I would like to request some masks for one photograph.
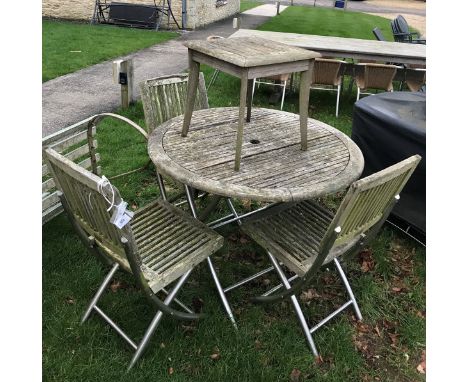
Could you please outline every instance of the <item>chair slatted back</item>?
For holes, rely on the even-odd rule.
[[[146,130],[149,134],[158,126],[164,122],[185,112],[187,95],[188,74],[180,74],[165,76],[147,80],[140,83],[140,88],[144,111],[146,126]],[[203,73],[200,72],[198,89],[194,109],[196,110],[209,108],[206,88]]]
[[[399,33],[410,35],[411,33],[409,26],[406,20],[402,15],[398,15],[395,20],[396,29],[397,29]]]
[[[338,60],[317,58],[314,63],[312,84],[328,85],[332,85],[336,86],[340,84],[341,80],[341,71],[342,65],[347,63],[344,61]]]
[[[418,68],[419,69],[406,69],[405,72],[405,80],[408,87],[411,91],[415,92],[420,90],[422,86],[426,83],[426,71],[427,70]]]
[[[58,153],[52,148],[46,148],[44,152],[50,169],[57,187],[62,193],[75,220],[88,236],[93,236],[98,244],[113,260],[117,261],[127,269],[129,268],[124,249],[121,242],[122,235],[133,240],[129,225],[120,230],[109,222],[114,208],[107,212],[109,205],[102,193],[106,195],[107,199],[112,200],[112,188],[114,192],[114,205],[119,204],[121,200],[118,190],[110,184],[100,189],[99,185],[102,179],[96,175]]]
[[[353,183],[349,189],[339,208],[331,225],[329,230],[333,230],[337,226],[341,227],[341,231],[335,242],[335,246],[350,242],[369,230],[384,218],[386,218],[385,214],[395,197],[399,194],[418,164],[421,158],[418,154],[385,169]]]
[[[394,65],[379,64],[369,63],[356,64],[364,68],[364,73],[360,73],[356,75],[356,82],[358,86],[362,89],[372,88],[373,89],[380,89],[388,91],[393,91],[393,86],[392,82],[396,74],[398,67]]]
[[[56,151],[83,168],[89,169],[97,175],[101,175],[101,167],[99,166],[100,156],[97,150],[96,129],[94,126],[88,135],[88,124],[92,117],[91,117],[56,133],[50,135],[43,138],[42,143],[43,147],[51,147]],[[46,223],[63,211],[63,209],[60,203],[55,182],[44,158],[42,164],[42,224]]]
[[[386,39],[383,34],[379,27],[375,27],[372,32],[378,41],[386,41]]]

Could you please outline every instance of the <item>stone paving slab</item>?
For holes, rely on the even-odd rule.
[[[260,16],[264,16],[271,17],[276,16],[277,8],[275,4],[265,4],[260,6],[259,6],[243,12],[243,14],[253,15]],[[279,13],[280,11],[280,13],[285,10],[288,6],[280,5]]]

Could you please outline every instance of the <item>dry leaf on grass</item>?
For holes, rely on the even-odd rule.
[[[74,298],[73,298],[69,296],[68,295],[65,299],[65,300],[67,303],[72,305],[76,303],[75,302]]]
[[[111,291],[115,293],[119,289],[124,288],[124,284],[121,281],[117,280],[113,280],[113,281],[110,286]]]
[[[417,367],[417,371],[422,374],[425,374],[426,372],[426,353],[424,349],[422,352],[421,359],[422,359],[420,363]]]
[[[290,382],[299,382],[301,380],[301,376],[302,374],[300,370],[295,368],[294,368],[291,373],[290,376]]]
[[[210,357],[212,360],[216,360],[215,361],[220,359],[220,354],[218,353],[214,353],[210,355]]]
[[[173,367],[170,367],[168,370],[168,374],[171,375],[175,372],[174,371]]]

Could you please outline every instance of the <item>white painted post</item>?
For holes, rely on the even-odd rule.
[[[123,109],[128,108],[133,101],[133,62],[130,58],[129,60],[117,60],[113,62],[113,77],[114,83],[121,85],[121,105]]]
[[[240,18],[235,17],[234,19],[233,17],[233,27],[234,29],[238,29],[240,28],[240,24],[241,24]]]

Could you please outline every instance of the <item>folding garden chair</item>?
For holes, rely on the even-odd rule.
[[[337,92],[336,105],[336,110],[335,114],[338,118],[339,108],[339,101],[342,83],[343,72],[342,74],[343,63],[344,65],[347,62],[339,60],[324,59],[318,58],[315,59],[311,89],[316,90],[322,90],[335,91]],[[329,87],[320,87],[323,85]]]
[[[206,259],[222,246],[223,238],[200,222],[167,202],[159,199],[134,212],[126,211],[126,204],[121,198],[118,190],[105,178],[101,178],[71,161],[51,148],[47,148],[44,153],[55,182],[63,207],[79,237],[91,253],[101,258],[111,266],[110,270],[89,305],[82,319],[82,323],[86,321],[92,312],[98,313],[135,351],[129,370],[141,356],[164,314],[183,320],[193,320],[201,317],[179,302],[184,311],[173,309],[170,305],[189,276],[194,266]],[[118,268],[133,274],[135,280],[157,312],[139,343],[134,342],[98,305],[99,300]],[[174,281],[176,286],[169,292],[164,289]],[[168,295],[163,301],[157,296],[162,291]]]
[[[361,94],[374,94],[372,93],[364,93],[364,90],[371,89],[376,89],[393,92],[393,80],[399,67],[395,65],[368,63],[356,63],[355,80],[357,88],[357,96],[356,101],[359,100]]]
[[[183,114],[185,111],[187,94],[188,78],[188,73],[181,73],[154,78],[146,80],[140,83],[140,87],[145,119],[147,133],[149,134],[162,123],[170,119]],[[209,108],[207,93],[205,86],[204,75],[200,72],[198,90],[194,108],[197,110]],[[157,178],[162,196],[166,197],[166,191],[162,177],[157,171]],[[178,199],[179,195],[172,199]]]
[[[394,205],[399,199],[399,194],[422,157],[416,155],[372,175],[357,181],[352,184],[335,214],[329,211],[316,201],[305,201],[294,204],[286,204],[270,209],[263,217],[244,220],[241,229],[265,249],[272,264],[280,277],[284,290],[275,294],[271,294],[281,287],[277,287],[254,300],[261,302],[276,302],[290,297],[310,348],[315,357],[319,355],[312,337],[314,332],[346,308],[352,306],[359,321],[363,318],[352,290],[338,260],[338,256],[358,251],[375,236],[387,218]],[[308,325],[295,294],[301,291],[316,275],[321,266],[330,262],[334,263],[348,293],[350,299],[339,308],[311,328]],[[280,266],[279,261],[296,275],[288,279]],[[298,278],[300,279],[291,286],[290,282]]]

